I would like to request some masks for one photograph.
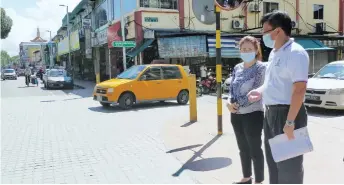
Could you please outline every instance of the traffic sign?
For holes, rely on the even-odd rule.
[[[136,42],[134,41],[114,41],[112,44],[113,47],[122,47],[129,48],[134,47],[136,46]]]

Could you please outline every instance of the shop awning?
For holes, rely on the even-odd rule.
[[[224,58],[240,58],[240,51],[238,47],[238,44],[240,40],[240,38],[230,38],[222,37],[221,40],[221,57]],[[216,41],[215,37],[208,37],[208,47],[209,57],[216,57]]]
[[[314,50],[333,50],[333,48],[330,48],[326,46],[321,42],[319,40],[311,39],[295,39],[296,42],[305,48],[305,50],[311,51]]]
[[[142,44],[134,48],[130,51],[127,54],[127,56],[131,57],[135,57],[136,56],[141,52],[143,51],[153,43],[154,39],[146,39]]]

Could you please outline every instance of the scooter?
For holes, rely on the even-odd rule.
[[[31,83],[37,86],[38,86],[38,80],[36,75],[31,75],[31,77],[30,78],[32,79],[30,79]]]

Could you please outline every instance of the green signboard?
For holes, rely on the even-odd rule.
[[[158,17],[145,17],[144,21],[145,19],[145,22],[158,22]]]
[[[136,42],[134,41],[114,41],[112,44],[113,47],[123,47],[127,48],[136,47]]]

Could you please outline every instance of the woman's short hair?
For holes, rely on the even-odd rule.
[[[257,51],[256,59],[258,60],[262,60],[262,53],[259,40],[256,38],[252,36],[246,36],[242,38],[239,43],[239,48],[241,48],[242,44],[246,42],[248,42],[254,45],[254,46]]]

